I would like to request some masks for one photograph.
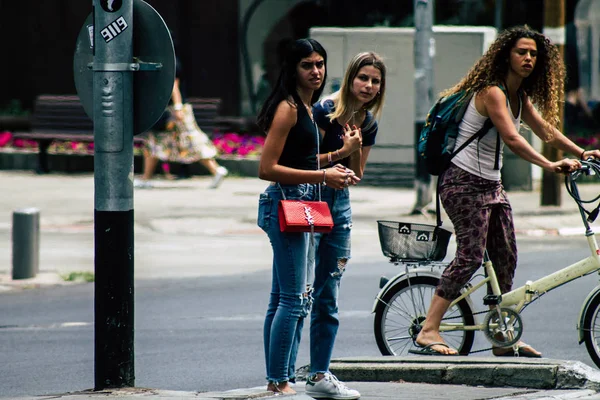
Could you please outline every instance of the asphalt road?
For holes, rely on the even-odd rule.
[[[135,356],[136,386],[178,390],[204,391],[256,386],[264,383],[264,365],[262,347],[262,325],[270,282],[269,270],[252,273],[182,279],[137,279],[135,287]],[[94,387],[93,283],[71,286],[0,293],[0,396],[36,395],[68,392]],[[575,281],[548,294],[524,312],[524,340],[541,350],[549,358],[578,360],[593,366],[584,346],[578,345],[576,327],[578,314],[585,296],[598,283],[595,274]],[[379,262],[353,262],[344,277],[340,305],[341,326],[334,357],[379,355],[373,336],[371,308],[381,275],[393,276],[399,270],[381,257]],[[585,242],[579,238],[523,238],[519,239],[520,263],[514,285],[520,285],[529,279],[536,279],[580,258],[587,250]],[[308,331],[306,327],[297,366],[308,364]],[[478,333],[474,349],[490,347]],[[478,299],[472,299],[477,307],[482,304]],[[485,351],[471,356],[488,355]]]

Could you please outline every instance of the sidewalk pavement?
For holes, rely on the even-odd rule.
[[[158,180],[153,189],[135,189],[135,279],[177,278],[245,273],[271,268],[271,248],[256,223],[258,195],[268,184],[255,178],[228,177],[217,191],[209,189],[210,177],[201,177],[187,180],[173,181]],[[93,175],[36,175],[29,172],[0,171],[0,208],[6,211],[0,215],[0,291],[22,290],[44,286],[77,284],[63,279],[70,272],[94,272],[94,188]],[[478,399],[497,398],[530,399],[550,398],[557,399],[600,399],[600,372],[579,362],[544,359],[497,359],[493,357],[380,357],[341,359],[333,361],[331,369],[338,377],[360,391],[363,399]],[[434,214],[410,215],[416,199],[412,189],[358,186],[351,188],[353,211],[353,261],[362,262],[384,261],[377,235],[377,219],[435,224]],[[563,188],[561,206],[540,207],[539,189],[529,192],[509,192],[518,235],[553,236],[584,234],[577,207]],[[40,210],[40,272],[32,279],[12,280],[11,241],[12,211],[35,206]],[[238,389],[216,393],[179,392],[134,388],[97,392],[92,391],[30,398],[45,399],[61,397],[76,400],[106,397],[159,399],[177,397],[193,397],[197,399],[248,399],[268,396],[263,387]],[[600,183],[580,185],[581,198],[590,199],[600,193]],[[238,254],[244,254],[244,264],[222,255],[234,246]],[[303,393],[304,385],[301,381],[296,387],[298,395],[284,397],[292,399],[310,399]],[[444,214],[444,227],[452,226]],[[170,269],[161,268],[168,262]],[[194,247],[194,254],[186,250]]]
[[[460,400],[496,399],[509,400],[550,399],[561,400],[584,399],[600,399],[600,373],[580,363],[545,359],[512,361],[499,361],[493,358],[445,357],[413,357],[391,357],[349,358],[334,361],[331,370],[350,387],[360,391],[362,400],[376,400],[453,399]],[[265,386],[230,390],[221,392],[188,392],[141,388],[108,389],[100,391],[85,391],[44,396],[12,398],[11,400],[47,400],[61,398],[68,400],[95,400],[101,398],[116,398],[124,400],[149,399],[193,398],[199,400],[244,400],[264,398],[284,398],[292,400],[308,400],[313,399],[304,393],[304,382],[299,382],[295,385],[296,395],[277,396],[265,390]],[[503,386],[510,380],[512,387]],[[422,383],[410,383],[413,379]]]
[[[135,189],[134,201],[135,223],[135,279],[179,278],[249,273],[270,268],[271,247],[256,224],[258,195],[268,184],[255,178],[228,177],[217,191],[209,189],[210,176],[176,181],[157,180],[153,189]],[[14,288],[65,283],[61,276],[72,272],[93,271],[94,187],[93,174],[53,174],[40,176],[30,172],[0,171],[0,209],[5,210],[0,216],[0,291]],[[360,262],[386,261],[379,244],[376,220],[387,220],[435,224],[435,215],[429,212],[422,215],[410,215],[416,200],[414,190],[404,188],[380,188],[359,185],[350,189],[353,207],[353,261]],[[517,235],[539,236],[578,235],[584,233],[578,209],[563,187],[561,206],[540,207],[539,189],[529,192],[508,192],[514,212]],[[11,236],[13,211],[34,206],[40,210],[41,239],[39,273],[36,278],[12,281]],[[582,198],[591,199],[600,192],[600,183],[580,185]],[[234,257],[222,257],[234,244],[237,253],[246,256],[242,266]],[[451,221],[443,214],[444,227],[451,228]],[[452,239],[447,254],[454,254],[454,244]],[[163,265],[172,264],[174,258],[178,262],[166,271]],[[197,254],[202,254],[202,259],[198,260]],[[198,250],[190,253],[190,247]]]

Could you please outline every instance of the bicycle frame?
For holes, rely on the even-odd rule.
[[[536,297],[571,281],[600,270],[600,250],[595,235],[588,222],[580,204],[578,204],[583,223],[586,229],[585,234],[590,251],[590,256],[551,274],[534,281],[528,281],[522,286],[505,293],[501,293],[496,275],[491,262],[486,256],[483,264],[487,276],[481,281],[465,289],[461,295],[450,304],[451,308],[463,299],[468,297],[484,285],[489,284],[493,294],[503,296],[499,307],[511,307],[518,313]],[[471,326],[465,326],[460,323],[441,322],[440,331],[465,330],[485,330],[484,324],[478,324]],[[573,191],[578,195],[576,185]]]
[[[486,250],[482,264],[486,275],[470,281],[462,288],[459,296],[448,305],[449,312],[440,320],[439,331],[444,339],[454,341],[454,346],[462,354],[469,354],[473,345],[476,331],[482,331],[493,346],[510,346],[517,352],[517,345],[523,331],[523,324],[520,314],[526,306],[538,299],[544,294],[576,279],[594,273],[600,274],[600,250],[597,239],[589,224],[600,215],[600,193],[592,198],[581,199],[576,180],[584,174],[600,176],[600,159],[582,160],[582,167],[565,177],[565,188],[578,206],[584,227],[582,233],[587,242],[590,254],[586,257],[563,268],[533,281],[529,280],[522,286],[513,289],[506,293],[501,293],[498,277]],[[404,270],[389,280],[383,276],[380,282],[380,290],[373,305],[375,338],[382,354],[391,355],[406,352],[412,339],[413,344],[426,321],[430,300],[434,298],[442,269],[449,266],[445,261],[391,259],[394,264],[403,264]],[[587,296],[580,311],[578,328],[580,344],[584,342],[595,365],[600,366],[600,283]],[[472,301],[477,297],[482,297],[482,308],[489,307],[489,311],[475,308]],[[474,296],[485,285],[489,285],[488,292],[494,296]],[[587,211],[585,204],[595,204],[593,209]],[[482,318],[476,317],[482,313]]]
[[[576,279],[600,270],[600,250],[593,232],[589,233],[585,232],[592,255],[551,274],[534,281],[529,281],[524,285],[504,294],[501,293],[495,273],[491,261],[487,261],[483,264],[487,274],[487,277],[464,291],[461,295],[450,304],[450,308],[463,299],[469,296],[483,286],[489,283],[492,289],[492,293],[496,295],[502,295],[501,307],[510,307],[514,306],[515,311],[520,312],[526,305],[532,301],[534,295],[538,296],[569,282]],[[443,320],[439,331],[462,330],[481,330],[484,328],[483,324],[479,324],[472,326],[463,326],[458,323],[446,323]]]

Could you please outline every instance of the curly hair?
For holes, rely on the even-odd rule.
[[[524,79],[519,89],[525,92],[536,106],[546,122],[557,128],[560,123],[559,106],[564,100],[564,90],[565,68],[560,50],[545,36],[525,25],[506,29],[500,33],[484,55],[480,58],[463,79],[453,87],[443,91],[440,95],[445,96],[463,90],[467,93],[476,93],[490,86],[505,85],[505,81],[510,65],[510,54],[519,39],[524,38],[532,39],[536,42],[537,50],[537,59],[534,69],[530,75]]]

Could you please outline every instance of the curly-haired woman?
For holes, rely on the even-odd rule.
[[[440,336],[439,327],[443,316],[452,301],[481,265],[486,248],[494,266],[502,294],[511,290],[517,261],[517,250],[511,207],[500,179],[500,168],[502,164],[502,149],[505,144],[518,156],[548,171],[566,174],[582,166],[578,159],[549,160],[537,151],[519,134],[521,119],[547,144],[580,158],[600,157],[600,151],[583,149],[571,141],[556,128],[559,123],[559,104],[564,98],[564,65],[558,49],[543,35],[524,25],[502,31],[488,50],[458,84],[442,93],[447,95],[462,91],[474,93],[459,128],[456,148],[480,129],[489,117],[495,126],[480,140],[474,141],[452,159],[451,165],[440,177],[440,196],[443,206],[454,226],[457,244],[455,257],[443,273],[428,312],[425,323],[415,342],[419,348],[410,352],[420,354],[456,355],[458,350],[449,347]],[[518,355],[528,357],[541,357],[541,353],[520,341],[517,345]],[[515,354],[512,347],[495,347],[492,353],[497,356],[511,356]]]

